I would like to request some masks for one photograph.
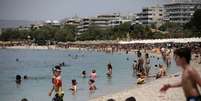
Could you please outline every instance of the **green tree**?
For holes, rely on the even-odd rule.
[[[197,9],[193,15],[193,16],[189,22],[184,26],[185,27],[183,28],[188,30],[187,36],[188,35],[192,37],[201,37],[201,9]]]

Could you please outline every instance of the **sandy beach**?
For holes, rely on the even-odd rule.
[[[111,98],[115,99],[115,101],[125,101],[125,99],[131,96],[135,97],[136,99],[136,101],[184,101],[186,100],[182,90],[182,88],[178,88],[170,89],[165,93],[160,93],[159,90],[163,85],[163,84],[176,82],[181,79],[180,78],[181,76],[174,77],[176,76],[174,76],[175,74],[172,74],[172,75],[152,81],[146,83],[142,85],[139,85],[135,86],[136,84],[132,84],[135,85],[132,87],[126,87],[128,88],[122,91],[111,94],[109,94],[105,96],[97,97],[90,100],[91,101],[106,101]],[[199,72],[201,75],[201,65],[197,63],[193,62],[192,61],[191,65],[196,68]],[[182,73],[177,73],[177,74],[181,74]]]

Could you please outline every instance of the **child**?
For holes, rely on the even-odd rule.
[[[197,87],[197,85],[198,83],[200,87],[201,85],[201,78],[198,72],[190,65],[191,55],[191,50],[188,48],[178,48],[180,49],[176,49],[174,53],[176,64],[182,68],[182,74],[181,81],[178,82],[173,84],[167,84],[163,85],[163,87],[159,90],[162,92],[164,92],[168,90],[169,88],[182,87],[187,101],[201,101],[201,97],[199,91]]]
[[[96,78],[96,70],[92,70],[91,75],[90,73],[90,78],[93,80],[97,79]]]
[[[72,87],[69,89],[75,92],[77,91],[77,82],[74,78],[72,81]]]
[[[96,80],[90,79],[88,83],[89,85],[89,90],[91,91],[96,90],[95,81]]]
[[[53,75],[52,79],[53,87],[49,93],[49,96],[51,96],[52,92],[55,91],[55,98],[54,96],[53,101],[62,101],[63,99],[64,93],[63,95],[62,86],[61,71],[61,67],[59,66],[55,66],[55,68],[53,70]],[[61,100],[56,100],[59,99]]]

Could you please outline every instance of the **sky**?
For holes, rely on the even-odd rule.
[[[171,0],[0,0],[0,20],[27,20],[31,21],[44,20],[60,20],[65,18],[72,17],[76,15],[82,17],[86,17],[95,16],[99,14],[106,14],[115,12],[119,12],[123,14],[140,12],[143,7],[152,6],[157,4],[161,5],[170,1]]]

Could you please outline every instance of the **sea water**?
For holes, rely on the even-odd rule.
[[[52,69],[54,66],[64,62],[65,66],[62,67],[62,71],[63,89],[65,93],[64,97],[64,101],[86,101],[94,97],[105,95],[114,92],[119,91],[132,86],[136,85],[136,78],[135,73],[133,73],[132,65],[134,60],[137,60],[135,53],[131,53],[127,54],[123,52],[113,53],[109,53],[89,51],[69,50],[42,50],[20,49],[0,49],[0,101],[19,101],[23,98],[26,98],[30,101],[51,101],[52,97],[48,96],[48,92],[52,87],[51,79],[52,73]],[[97,73],[97,78],[96,83],[97,89],[94,93],[90,93],[88,89],[88,83],[89,77],[83,78],[79,75],[84,69],[87,73],[88,76],[93,68]],[[159,68],[154,66],[156,64],[164,64],[162,60],[163,59],[151,58],[151,75],[155,75]],[[78,91],[74,96],[69,89],[71,86],[71,79],[76,79],[78,83]],[[111,63],[113,68],[113,73],[111,78],[106,77],[107,67],[107,63]],[[15,79],[16,74],[22,76],[27,75],[28,79],[24,81],[23,77],[20,85],[16,84]],[[174,73],[178,72],[178,68],[175,65],[174,61],[172,61],[172,65],[168,68],[168,73]]]

